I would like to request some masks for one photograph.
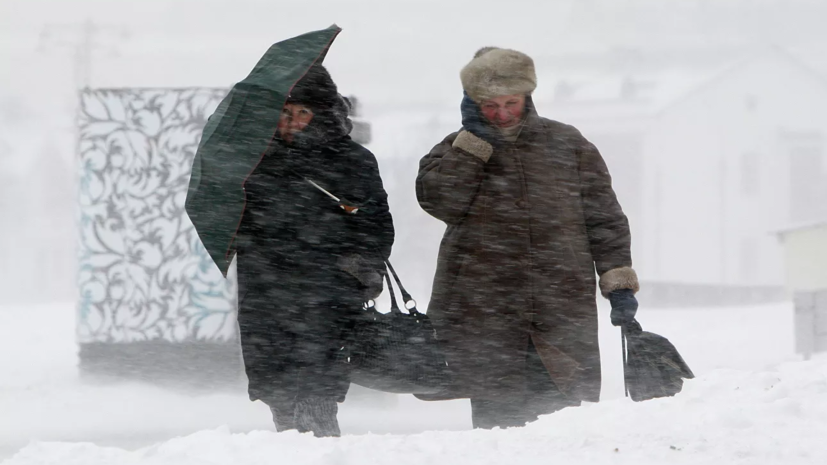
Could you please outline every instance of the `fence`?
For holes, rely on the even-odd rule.
[[[236,284],[233,279],[225,279],[211,262],[185,212],[184,206],[192,161],[206,120],[226,93],[224,89],[89,89],[82,92],[79,120],[79,208],[80,248],[78,282],[80,293],[77,324],[81,371],[86,374],[149,376],[155,370],[165,370],[167,374],[186,373],[186,369],[204,360],[203,354],[231,354],[236,341],[235,307]],[[240,374],[238,363],[230,363],[223,367],[227,378],[237,378]],[[219,360],[235,360],[232,354]]]

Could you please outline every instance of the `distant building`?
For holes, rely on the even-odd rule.
[[[784,256],[787,295],[793,298],[795,303],[794,320],[796,352],[804,354],[806,360],[814,353],[827,351],[827,215],[823,220],[795,226],[779,231],[778,233]]]
[[[811,221],[827,215],[827,82],[784,51],[774,49],[760,54],[743,57],[717,69],[672,67],[623,73],[569,75],[551,71],[542,75],[556,77],[556,85],[545,84],[547,91],[534,97],[542,114],[577,126],[601,150],[613,174],[616,191],[632,223],[634,259],[644,281],[731,286],[781,286],[784,281],[783,251],[773,234],[781,225]]]
[[[59,302],[71,301],[75,295],[76,250],[74,184],[74,172],[52,138],[43,139],[37,134],[20,127],[15,127],[7,133],[7,140],[0,139],[0,215],[3,219],[0,236],[0,303]]]
[[[785,285],[790,294],[798,292],[827,292],[827,219],[824,220],[800,225],[779,231],[778,235],[783,252],[785,267]]]

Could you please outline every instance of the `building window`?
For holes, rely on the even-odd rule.
[[[741,155],[740,166],[741,190],[745,196],[757,196],[760,192],[761,181],[760,178],[761,171],[760,162],[760,155],[755,152],[748,152]]]
[[[756,241],[751,238],[742,238],[740,245],[739,256],[740,272],[741,278],[743,283],[750,283],[755,280],[757,271],[760,265],[759,261],[760,255]]]
[[[790,220],[794,223],[803,223],[822,220],[827,218],[827,171],[825,165],[822,140],[816,135],[808,135],[804,137],[796,134],[795,136],[787,136],[789,162],[790,188]]]
[[[633,226],[642,222],[644,185],[643,148],[642,137],[635,133],[603,133],[590,136],[591,141],[596,144],[607,163],[612,179],[613,188],[623,209]]]

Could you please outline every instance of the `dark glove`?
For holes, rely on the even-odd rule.
[[[384,282],[383,277],[380,273],[373,271],[366,276],[362,282],[363,286],[365,286],[364,299],[366,301],[377,299],[382,294],[384,287]]]
[[[365,301],[375,299],[382,293],[384,286],[383,276],[364,259],[361,255],[355,254],[340,256],[337,262],[338,267],[358,280],[362,286],[364,291],[363,296]]]
[[[609,299],[612,309],[610,314],[612,325],[617,326],[627,325],[634,321],[638,306],[638,302],[632,289],[622,289],[613,291],[609,293]]]
[[[497,130],[487,122],[480,109],[479,105],[470,98],[467,93],[465,93],[460,107],[462,116],[462,121],[463,129],[493,145],[499,140],[497,136]]]

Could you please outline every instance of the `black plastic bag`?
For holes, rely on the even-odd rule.
[[[636,320],[622,328],[622,335],[624,362],[624,376],[627,396],[631,397],[633,401],[638,402],[656,398],[674,396],[682,390],[684,379],[693,379],[694,375],[673,344],[666,338],[650,332],[643,331],[641,326]]]

